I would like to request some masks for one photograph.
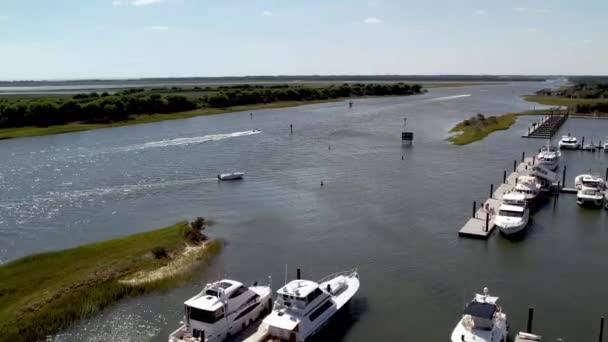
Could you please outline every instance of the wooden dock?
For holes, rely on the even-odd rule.
[[[487,239],[492,233],[495,227],[492,212],[496,213],[501,203],[503,195],[513,189],[516,183],[516,179],[521,175],[526,174],[530,168],[534,165],[534,158],[524,158],[522,162],[515,167],[515,171],[505,178],[505,183],[500,185],[492,194],[491,198],[486,199],[481,205],[479,209],[474,208],[475,211],[473,215],[458,232],[459,236],[464,237],[483,239]],[[489,210],[485,210],[487,206]]]
[[[528,138],[537,138],[548,139],[552,137],[568,118],[568,114],[564,115],[555,115],[551,114],[553,115],[546,116],[532,128],[528,128],[528,134],[521,137]]]

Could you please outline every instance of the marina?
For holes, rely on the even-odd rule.
[[[356,266],[364,282],[339,323],[325,327],[329,340],[358,341],[381,340],[446,341],[470,295],[485,285],[500,296],[512,327],[525,327],[525,308],[533,305],[543,312],[534,327],[549,342],[560,336],[566,340],[597,340],[595,320],[606,312],[604,307],[592,299],[604,297],[606,277],[596,266],[604,257],[607,237],[606,211],[577,207],[574,196],[563,196],[541,207],[531,218],[525,239],[517,242],[496,238],[481,242],[460,238],[454,233],[471,215],[471,203],[489,195],[490,183],[495,183],[494,193],[511,188],[500,185],[505,168],[510,186],[513,158],[520,169],[522,151],[538,151],[541,140],[519,138],[536,117],[520,117],[510,130],[492,133],[487,139],[459,148],[444,141],[452,125],[471,116],[472,109],[491,115],[530,109],[534,106],[517,97],[546,86],[542,84],[513,84],[430,90],[428,94],[407,98],[356,99],[352,109],[342,102],[281,109],[246,112],[137,126],[104,130],[1,142],[0,155],[9,162],[0,165],[3,197],[0,203],[0,257],[5,262],[33,252],[55,249],[124,234],[203,214],[218,222],[212,231],[229,242],[206,273],[181,287],[165,292],[128,300],[49,338],[53,341],[165,341],[183,318],[183,303],[208,282],[230,277],[248,284],[272,276],[276,285],[282,285],[285,265],[305,269],[308,277],[316,279],[340,269]],[[606,169],[606,154],[564,150],[560,165],[568,167],[567,186],[572,188],[575,175]],[[603,122],[569,118],[555,135],[608,131]],[[247,176],[240,182],[217,182],[218,170],[246,170]],[[405,114],[417,141],[410,146],[401,143],[399,136]],[[566,317],[568,312],[579,312],[581,319],[572,320]],[[552,283],[550,288],[531,287],[530,283]],[[238,135],[253,128],[260,128],[260,134]],[[584,291],[574,291],[584,282]]]

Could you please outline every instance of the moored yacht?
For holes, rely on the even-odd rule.
[[[592,206],[602,206],[604,203],[604,192],[596,188],[588,187],[584,186],[579,190],[577,192],[577,204],[583,206],[587,205]]]
[[[529,204],[535,200],[539,196],[541,189],[542,185],[535,176],[523,175],[517,178],[517,183],[513,191],[524,195],[525,199]]]
[[[268,337],[289,341],[301,342],[305,340],[319,331],[338,310],[348,303],[358,290],[360,284],[357,270],[352,270],[339,273],[328,276],[317,282],[306,280],[293,280],[278,290],[272,313],[266,317],[263,322],[268,328]]]
[[[473,300],[465,307],[462,318],[455,328],[451,336],[451,342],[506,342],[508,337],[508,331],[507,316],[496,303],[499,298],[490,296],[487,288],[484,288],[483,294],[476,294]]]
[[[604,142],[603,146],[604,152],[608,152],[608,136],[607,136],[603,139],[605,139]]]
[[[529,219],[529,210],[527,206],[525,195],[521,193],[510,192],[503,195],[502,202],[497,215],[494,219],[495,224],[504,235],[514,235],[524,230],[528,223]]]
[[[578,142],[576,137],[570,136],[570,134],[566,135],[568,136],[562,136],[562,137],[559,143],[559,148],[562,149],[579,149],[580,147],[580,143]]]
[[[172,333],[169,337],[169,342],[189,342],[212,341],[222,341],[236,334],[248,326],[266,313],[270,311],[272,302],[272,291],[270,286],[255,286],[246,287],[238,281],[226,279],[206,285],[200,293],[185,302],[185,321],[180,328]]]
[[[583,187],[592,188],[596,188],[600,190],[605,190],[606,186],[604,180],[600,177],[589,174],[582,174],[575,177],[575,185],[578,191]]]
[[[541,165],[550,170],[555,170],[559,166],[559,162],[561,155],[561,153],[558,148],[552,145],[547,145],[542,147],[540,152],[537,157],[537,162]]]

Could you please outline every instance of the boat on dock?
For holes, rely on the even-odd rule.
[[[502,234],[509,236],[515,235],[523,231],[529,222],[529,209],[527,205],[526,199],[524,194],[515,192],[510,192],[503,195],[502,202],[499,208],[497,216],[494,218],[494,222]]]
[[[201,292],[185,302],[185,320],[180,328],[169,335],[169,342],[224,341],[247,327],[270,311],[272,303],[272,291],[270,285],[264,286],[255,285],[248,287],[237,281],[226,279],[212,283],[207,284]]]
[[[244,172],[232,172],[230,173],[226,173],[218,174],[217,177],[218,179],[223,181],[230,180],[239,180],[243,178],[244,174]]]
[[[337,312],[348,303],[357,292],[360,285],[357,269],[351,270],[330,275],[317,282],[306,280],[293,280],[278,290],[273,310],[264,320],[262,324],[267,330],[263,340],[276,339],[299,342],[303,341],[320,331]]]
[[[541,165],[549,170],[555,170],[559,166],[559,162],[561,157],[561,153],[558,148],[549,144],[542,147],[536,159],[539,165]]]
[[[578,149],[580,148],[580,144],[577,139],[577,138],[572,136],[569,134],[567,135],[562,137],[559,143],[559,148],[562,149]]]
[[[461,319],[456,326],[451,336],[451,342],[475,341],[476,342],[506,342],[508,337],[508,326],[506,314],[502,312],[501,308],[497,303],[499,297],[494,297],[489,295],[488,288],[483,288],[483,294],[476,294],[473,300],[466,305]]]

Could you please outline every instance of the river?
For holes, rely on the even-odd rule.
[[[535,214],[524,241],[511,242],[496,234],[486,242],[457,237],[457,232],[470,215],[472,201],[487,198],[490,183],[500,183],[503,170],[508,170],[524,150],[530,156],[544,141],[520,138],[535,117],[521,117],[511,129],[495,133],[483,141],[460,147],[445,142],[449,130],[456,122],[480,112],[487,115],[531,109],[534,105],[518,97],[548,86],[544,83],[530,82],[434,89],[419,96],[356,99],[351,110],[345,102],[330,103],[220,115],[58,135],[0,141],[0,260],[5,262],[28,254],[62,248],[166,226],[182,219],[205,216],[218,222],[208,232],[228,242],[207,272],[185,287],[126,301],[49,339],[56,341],[164,341],[182,317],[182,303],[208,281],[224,276],[250,282],[272,276],[274,288],[283,284],[286,266],[291,279],[297,268],[312,279],[357,266],[363,285],[341,322],[327,328],[330,339],[348,341],[447,341],[466,301],[485,286],[501,299],[510,320],[512,333],[524,329],[528,306],[536,307],[535,330],[547,337],[576,341],[596,339],[599,317],[606,312],[608,221],[606,211],[578,208],[573,195],[562,195],[557,203],[548,202]],[[607,154],[565,150],[561,165],[568,165],[568,182],[587,169],[603,174],[608,162]],[[608,135],[608,120],[569,119],[558,134],[568,132],[598,139]],[[216,173],[230,170],[245,170],[246,178],[240,182],[217,182]],[[400,137],[404,116],[415,135],[412,147],[402,147]]]

